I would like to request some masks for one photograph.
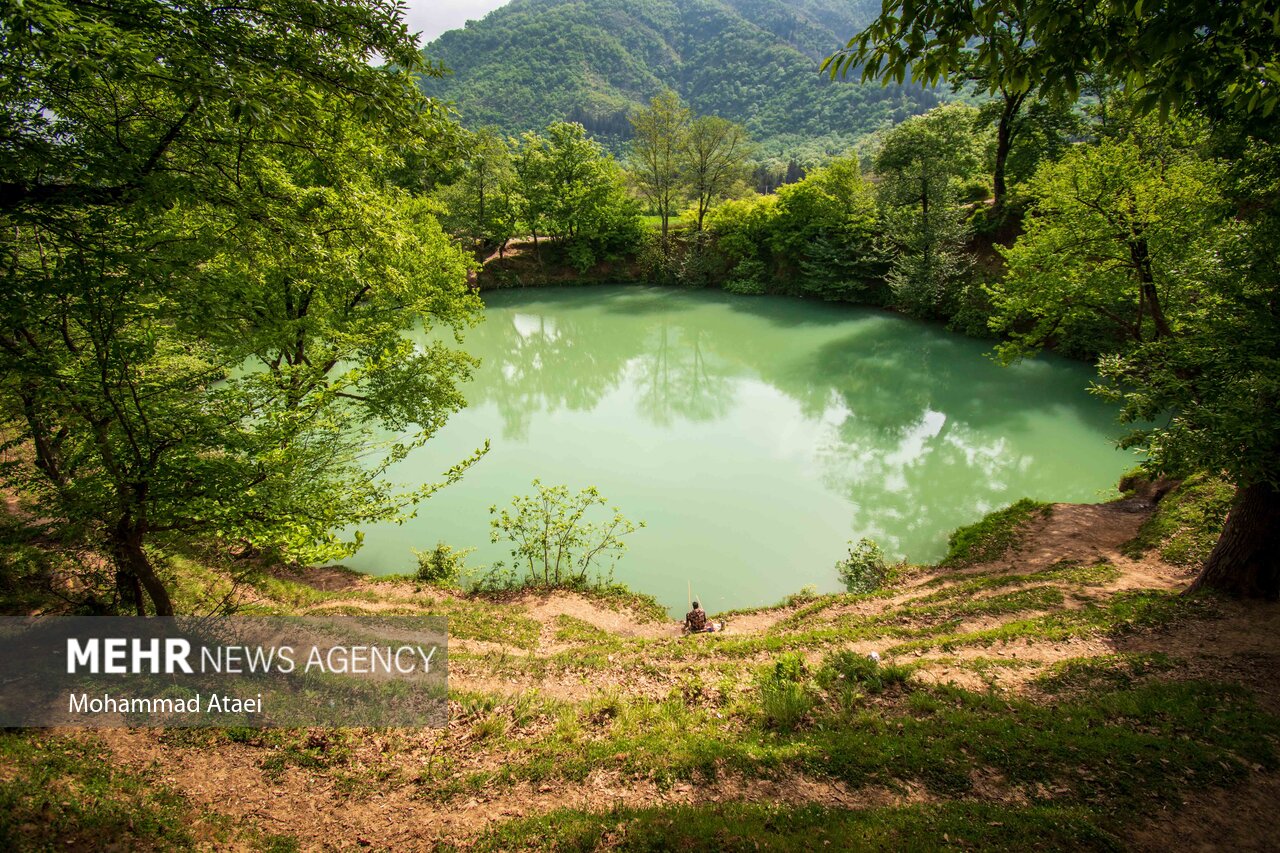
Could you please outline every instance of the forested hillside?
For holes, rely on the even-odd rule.
[[[591,134],[614,146],[630,133],[625,112],[666,88],[674,89],[697,113],[716,115],[744,124],[752,136],[763,143],[762,155],[837,153],[862,134],[935,106],[939,96],[916,87],[830,81],[817,70],[822,61],[880,10],[877,0],[808,0],[790,4],[777,0],[517,0],[464,29],[448,32],[423,50],[428,59],[442,62],[454,73],[441,79],[423,79],[425,92],[455,102],[466,126],[495,125],[507,133],[543,128],[553,120],[580,121]]]

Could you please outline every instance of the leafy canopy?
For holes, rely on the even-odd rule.
[[[966,70],[992,94],[1002,90],[1024,93],[1039,86],[1074,100],[1080,93],[1086,70],[1095,66],[1104,68],[1127,86],[1141,111],[1189,108],[1248,122],[1270,118],[1280,101],[1280,12],[1267,0],[1221,3],[1208,0],[1156,4],[1145,0],[1090,0],[1073,5],[1041,0],[886,0],[877,18],[823,65],[833,78],[861,66],[863,79],[910,80],[931,85]],[[1026,40],[1036,46],[1013,62],[1005,40],[988,37],[1005,21],[1023,21]]]
[[[0,476],[36,502],[38,512],[112,557],[117,589],[87,589],[89,607],[112,607],[114,595],[140,612],[173,612],[154,547],[190,536],[311,561],[351,553],[360,536],[338,530],[365,521],[394,518],[433,487],[396,492],[379,475],[463,403],[455,388],[471,361],[443,345],[415,346],[402,335],[420,321],[458,329],[470,323],[479,306],[464,284],[469,261],[446,237],[423,202],[397,185],[412,170],[418,187],[453,147],[456,133],[439,108],[416,93],[409,71],[422,70],[396,4],[374,0],[320,3],[256,0],[234,5],[136,0],[104,6],[57,2],[5,6],[0,25],[0,109],[10,130],[0,153],[0,213],[7,237],[0,247],[0,411],[11,454]],[[376,53],[402,64],[402,70],[377,70],[368,64]],[[405,441],[383,440],[405,429]]]

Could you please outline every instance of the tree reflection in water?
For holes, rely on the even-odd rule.
[[[988,358],[989,345],[882,312],[792,300],[630,287],[505,292],[488,295],[487,321],[467,334],[463,347],[483,361],[466,393],[471,406],[445,428],[459,446],[492,437],[495,450],[462,483],[432,499],[421,522],[457,545],[482,545],[487,506],[527,490],[528,480],[599,485],[629,516],[650,522],[621,566],[620,577],[641,589],[663,594],[661,583],[683,590],[687,573],[713,571],[732,578],[733,593],[716,606],[763,603],[810,581],[834,589],[833,565],[846,539],[873,536],[890,555],[922,560],[941,555],[948,531],[1023,496],[1052,500],[1087,500],[1110,488],[1132,460],[1107,442],[1118,433],[1108,406],[1084,393],[1092,371],[1052,358],[1003,369]]]

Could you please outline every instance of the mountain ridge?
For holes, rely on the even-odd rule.
[[[442,63],[453,72],[444,78],[423,78],[422,87],[428,94],[455,104],[467,126],[492,125],[509,134],[538,129],[555,120],[576,120],[615,149],[629,136],[626,112],[666,88],[675,90],[699,114],[716,114],[744,124],[768,155],[805,148],[841,151],[864,134],[938,104],[938,94],[913,85],[889,86],[848,81],[831,82],[818,73],[822,58],[839,48],[880,9],[878,0],[804,0],[796,4],[770,0],[515,0],[460,29],[447,32],[422,49],[428,59]]]

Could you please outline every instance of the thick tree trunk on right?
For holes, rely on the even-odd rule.
[[[1210,588],[1236,597],[1275,599],[1280,596],[1280,492],[1268,484],[1260,483],[1241,488],[1237,494],[1217,544],[1188,592]]]

